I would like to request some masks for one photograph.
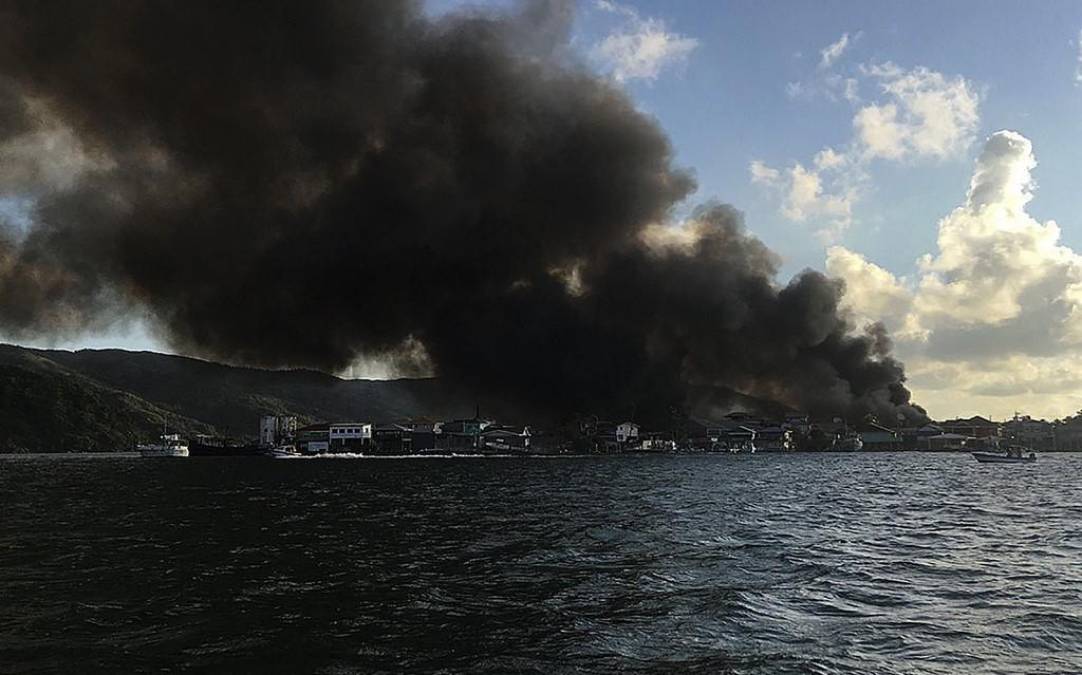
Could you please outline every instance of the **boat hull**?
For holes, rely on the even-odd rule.
[[[163,432],[160,438],[160,442],[154,443],[140,444],[136,446],[142,457],[149,458],[161,458],[165,457],[174,458],[181,458],[188,457],[189,453],[189,447],[187,442],[180,438],[179,434],[168,434]]]
[[[184,458],[189,456],[189,452],[187,448],[154,448],[140,447],[139,450],[141,456],[145,458]]]
[[[987,453],[975,453],[970,454],[980,463],[1000,463],[1007,464],[1032,463],[1036,461],[1036,455],[1013,457],[1001,454]]]

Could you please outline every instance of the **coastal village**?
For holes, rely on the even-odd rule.
[[[192,439],[192,454],[288,454],[311,455],[339,454],[382,455],[555,454],[604,454],[666,452],[727,452],[738,453],[806,451],[952,451],[997,450],[1014,444],[1041,451],[1082,450],[1082,415],[1052,422],[1019,415],[1000,423],[979,415],[892,429],[870,418],[854,424],[838,418],[823,422],[795,412],[776,419],[738,411],[710,419],[691,417],[675,419],[666,429],[651,428],[629,420],[604,420],[594,417],[580,418],[558,429],[541,429],[525,425],[509,425],[481,416],[479,409],[472,417],[446,420],[414,419],[383,423],[360,420],[348,420],[299,426],[297,416],[265,415],[259,422],[258,444],[232,445],[225,439],[202,436]],[[230,452],[244,448],[251,452]]]

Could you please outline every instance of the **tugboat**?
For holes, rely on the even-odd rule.
[[[142,457],[150,457],[154,458],[163,457],[189,457],[189,450],[187,442],[181,439],[179,434],[170,434],[162,433],[159,443],[143,444],[137,445],[137,449],[140,453]]]

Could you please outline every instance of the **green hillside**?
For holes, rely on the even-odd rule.
[[[162,426],[188,434],[213,431],[211,425],[95,381],[27,350],[0,346],[0,452],[71,452],[131,450],[136,442],[149,440],[161,432]]]
[[[294,414],[303,422],[330,420],[386,421],[415,416],[452,417],[472,414],[477,403],[488,413],[507,417],[509,411],[497,401],[476,398],[470,391],[454,390],[437,379],[395,380],[391,381],[345,380],[319,372],[302,370],[276,371],[228,366],[180,356],[119,350],[38,350],[0,344],[0,452],[41,451],[93,451],[130,449],[135,442],[149,440],[159,434],[164,421],[170,429],[186,433],[215,433],[239,438],[256,436],[259,417],[266,414]]]

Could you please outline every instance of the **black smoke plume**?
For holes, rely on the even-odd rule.
[[[738,390],[825,414],[917,415],[882,330],[856,337],[838,307],[841,284],[810,270],[779,288],[774,254],[744,231],[739,214],[728,206],[705,205],[683,226],[670,225],[673,207],[694,189],[692,176],[673,166],[669,139],[617,87],[576,64],[565,39],[572,11],[566,3],[530,3],[511,13],[429,18],[417,3],[364,0],[304,2],[8,0],[0,4],[0,190],[35,204],[26,223],[8,223],[0,247],[0,328],[15,338],[97,331],[142,313],[177,350],[237,363],[341,370],[362,354],[393,358],[554,413],[636,407],[643,414],[690,403],[688,391]]]

